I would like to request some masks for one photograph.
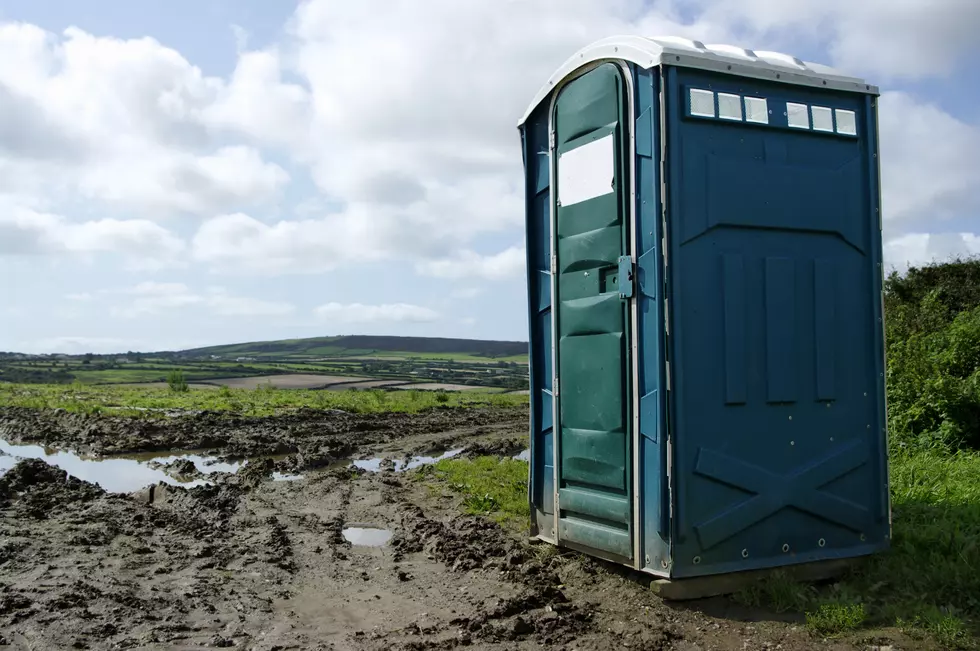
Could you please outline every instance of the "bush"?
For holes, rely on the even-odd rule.
[[[980,260],[911,269],[905,277],[892,274],[885,286],[889,424],[892,443],[903,448],[943,447],[949,449],[980,448]]]
[[[181,369],[175,369],[168,374],[167,381],[170,390],[175,393],[185,393],[189,391],[189,386]]]

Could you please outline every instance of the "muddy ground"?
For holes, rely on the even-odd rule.
[[[15,649],[348,649],[352,650],[497,649],[787,649],[923,648],[894,631],[833,641],[811,637],[800,618],[744,608],[725,598],[667,605],[647,589],[648,579],[589,558],[529,543],[523,534],[481,517],[461,515],[458,496],[431,479],[420,480],[410,472],[365,472],[330,463],[331,459],[380,453],[393,459],[473,442],[471,452],[512,455],[524,443],[526,409],[438,410],[415,416],[305,412],[269,418],[239,419],[203,414],[173,419],[135,420],[10,409],[0,411],[0,438],[99,453],[211,448],[230,458],[288,454],[287,458],[246,464],[236,473],[215,475],[216,484],[189,489],[161,485],[133,494],[111,494],[38,460],[22,461],[0,477],[0,645]],[[349,543],[343,532],[349,528],[382,528],[392,535],[381,547]],[[301,481],[271,482],[271,471],[288,467],[305,473]]]

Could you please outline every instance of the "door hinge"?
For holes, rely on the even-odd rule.
[[[553,397],[558,397],[559,393],[559,380],[556,376],[553,380]]]
[[[549,134],[549,148],[550,150],[554,150],[556,146],[556,135],[555,131],[551,131]]]
[[[671,378],[670,363],[668,359],[665,363],[666,386],[667,392],[671,391]]]
[[[618,257],[618,284],[619,298],[626,299],[632,298],[634,291],[634,266],[631,255]]]
[[[555,256],[554,252],[551,256],[550,264],[551,274],[554,275],[556,274],[557,264],[556,254]]]

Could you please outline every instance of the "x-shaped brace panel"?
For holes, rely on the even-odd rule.
[[[785,475],[777,474],[717,451],[700,448],[694,474],[725,483],[756,495],[694,526],[703,550],[718,544],[788,506],[859,532],[868,525],[868,509],[852,502],[819,490],[823,486],[868,462],[868,448],[865,442],[858,440],[839,448],[823,458],[804,465]]]

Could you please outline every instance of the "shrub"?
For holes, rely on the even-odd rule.
[[[174,369],[168,374],[167,381],[169,387],[172,392],[179,393],[185,393],[189,391],[189,386],[181,369]]]

